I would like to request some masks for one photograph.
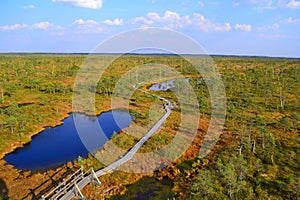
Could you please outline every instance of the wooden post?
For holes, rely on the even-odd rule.
[[[93,178],[92,182],[96,185],[100,185],[101,183],[98,178],[96,174],[93,169],[92,167],[91,170],[91,174]]]
[[[76,183],[74,183],[74,185],[76,192],[75,190],[76,194],[76,197],[79,199],[85,199],[85,198],[80,190],[80,189]],[[79,197],[78,195],[79,193]]]
[[[81,174],[80,172],[81,178],[84,178],[84,174],[83,167],[81,166],[80,170]]]

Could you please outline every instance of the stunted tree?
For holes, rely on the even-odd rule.
[[[11,82],[5,87],[5,94],[9,96],[13,96],[14,93],[17,89],[17,85],[15,83]]]
[[[214,182],[214,178],[212,176],[211,172],[208,170],[203,170],[199,175],[196,180],[192,186],[192,192],[191,190],[192,195],[197,197],[200,198],[206,197],[209,198],[213,198],[214,194],[217,193],[216,187]]]
[[[18,123],[17,118],[12,116],[8,118],[7,123],[7,124],[10,129],[12,134],[13,134],[16,127]]]
[[[21,130],[24,130],[27,120],[27,116],[23,115],[22,115],[17,118],[19,126],[20,131]]]
[[[10,116],[15,116],[19,114],[20,113],[20,109],[17,102],[13,102],[7,109],[6,107],[6,114]]]
[[[286,132],[288,130],[289,126],[289,118],[287,116],[283,116],[280,120],[279,122],[283,127],[284,132]]]
[[[1,73],[0,82],[0,93],[1,91],[0,103],[4,103],[4,96],[5,88],[7,84],[8,80],[7,81],[7,76],[4,72],[2,75]]]
[[[279,105],[278,107],[282,110],[284,110],[286,101],[286,96],[285,91],[287,86],[285,85],[287,84],[285,75],[281,69],[279,73],[278,72],[276,79],[277,77],[276,84],[275,82],[276,89],[279,94]]]
[[[265,148],[265,133],[267,132],[265,128],[265,124],[261,117],[259,116],[255,116],[251,118],[250,119],[250,123],[248,123],[249,129],[249,140],[251,136],[251,132],[255,133],[253,135],[252,152],[255,153],[256,153],[256,146],[257,140],[259,137],[259,132],[260,134],[261,141],[262,143],[262,147]]]
[[[274,153],[276,145],[275,140],[272,134],[271,133],[267,135],[267,138],[269,146],[268,151],[271,155],[270,158],[271,156],[271,161],[273,165],[274,163]]]
[[[5,121],[1,119],[0,120],[0,134],[2,129],[3,131],[4,124],[5,126]]]
[[[265,148],[265,134],[267,131],[265,128],[265,124],[262,118],[258,116],[257,116],[255,117],[254,118],[255,123],[255,127],[257,130],[259,134],[260,132],[261,136],[261,141],[263,149]]]
[[[248,169],[246,160],[241,156],[235,157],[235,156],[230,158],[230,159],[226,161],[221,161],[219,158],[216,164],[218,169],[219,180],[220,180],[223,187],[226,188],[226,193],[229,197],[231,199],[246,198],[244,197],[249,196],[253,195],[251,189],[247,187],[246,177],[248,173]]]

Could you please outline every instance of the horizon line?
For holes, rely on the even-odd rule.
[[[149,52],[129,53],[97,53],[79,52],[0,52],[0,55],[9,54],[16,54],[14,55],[23,54],[31,54],[58,55],[117,55],[121,54],[128,55],[148,55],[173,56],[177,55],[190,56],[199,56],[226,57],[235,57],[262,58],[281,58],[296,59],[300,59],[300,55],[299,57],[291,56],[282,56],[262,55],[255,55],[239,54],[241,55],[235,54],[217,54],[219,53],[213,54],[193,54],[185,53],[180,54],[164,53],[161,52],[159,53],[152,52],[154,53]]]

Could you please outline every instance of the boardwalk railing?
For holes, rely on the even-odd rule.
[[[101,184],[101,183],[98,179],[93,169],[94,168],[89,169],[88,171],[84,172],[82,168],[81,168],[68,177],[64,179],[63,180],[60,184],[46,195],[41,196],[42,200],[48,199],[50,200],[54,200],[62,198],[63,196],[64,195],[73,188],[76,188],[77,190],[77,194],[76,192],[75,196],[83,197],[83,196],[80,190],[77,185],[79,182],[91,174],[93,175],[93,182],[96,184]]]

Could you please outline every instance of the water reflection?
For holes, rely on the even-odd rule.
[[[78,156],[87,157],[88,151],[82,143],[80,138],[77,133],[74,123],[74,117],[81,119],[84,124],[86,134],[85,138],[89,139],[94,150],[101,148],[105,143],[112,136],[113,132],[118,132],[122,129],[128,127],[132,119],[132,118],[126,110],[117,109],[109,112],[103,113],[98,117],[89,116],[78,113],[71,115],[63,121],[65,124],[52,128],[47,128],[42,132],[33,138],[31,142],[23,147],[18,149],[4,158],[6,162],[15,166],[16,168],[24,170],[44,170],[57,167],[78,158]],[[93,128],[99,122],[102,132],[96,132]]]

